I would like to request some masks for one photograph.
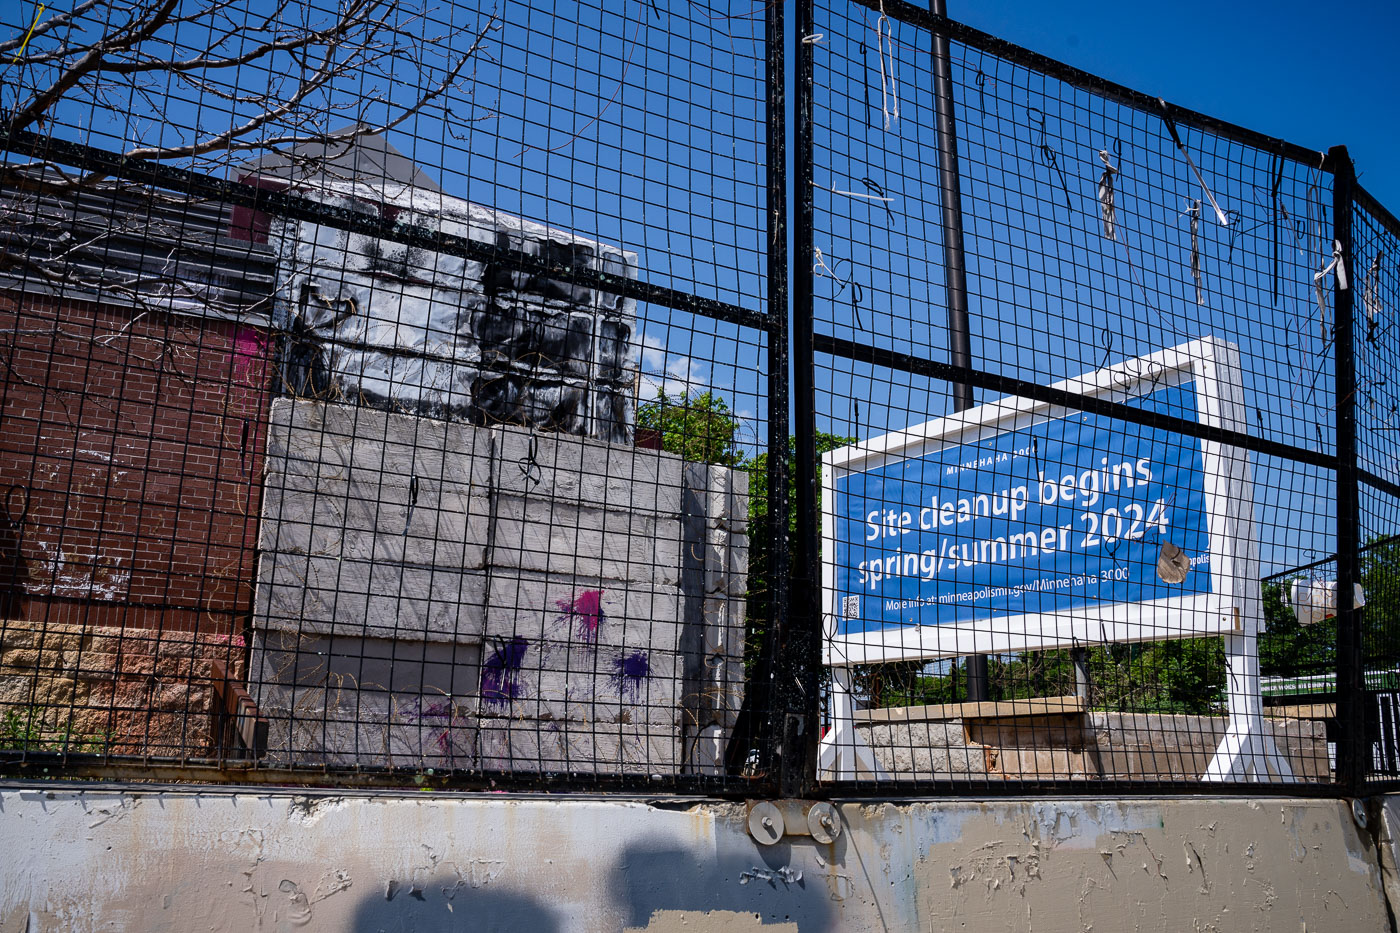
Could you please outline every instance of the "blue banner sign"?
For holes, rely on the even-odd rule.
[[[1177,433],[1078,412],[1023,429],[835,476],[835,558],[838,637],[904,626],[966,623],[997,616],[1061,612],[1108,603],[1130,603],[1212,593],[1207,510],[1201,441]],[[1134,399],[1134,407],[1192,421],[1198,421],[1196,388],[1188,381]],[[1159,575],[1159,561],[1166,543],[1180,570]]]

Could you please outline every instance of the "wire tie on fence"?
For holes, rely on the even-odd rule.
[[[1384,249],[1378,249],[1369,267],[1363,283],[1363,305],[1366,311],[1368,322],[1367,340],[1374,344],[1378,319],[1384,310],[1377,287],[1380,269],[1384,253]]]
[[[1208,187],[1202,174],[1191,158],[1179,135],[1176,127],[1169,114],[1169,106],[1162,97],[1157,99],[1162,111],[1162,118],[1177,148],[1195,175],[1215,213],[1221,226],[1230,226],[1230,219],[1219,206]]]
[[[1099,151],[1099,157],[1105,166],[1098,182],[1098,196],[1101,208],[1104,236],[1111,241],[1116,239],[1115,234],[1115,203],[1114,176],[1118,171],[1111,162],[1107,149]]]
[[[802,38],[803,43],[815,45],[821,43],[825,38],[824,34],[820,33],[816,33]]]
[[[532,426],[526,455],[518,461],[522,475],[531,490],[543,480],[543,472],[536,458],[537,452],[537,436]]]
[[[1114,341],[1114,336],[1109,327],[1105,326],[1101,332],[1101,336],[1103,339],[1104,355],[1099,366],[1099,370],[1105,368],[1111,355]]]
[[[1057,154],[1051,147],[1048,141],[1047,120],[1044,111],[1030,106],[1027,112],[1040,114],[1038,119],[1040,139],[1039,146],[1042,162],[1056,172],[1066,199],[1067,208],[1072,214],[1073,205],[1064,170],[1059,166]]]
[[[1190,217],[1190,263],[1191,273],[1195,283],[1196,301],[1198,305],[1204,305],[1198,231],[1202,203],[1199,199],[1189,200],[1190,206],[1183,212]]]
[[[863,176],[860,180],[867,189],[876,193],[879,197],[874,199],[881,202],[885,208],[887,216],[892,225],[895,220],[894,215],[888,204],[894,199],[886,196],[882,187],[867,176]]]
[[[1227,264],[1232,263],[1233,259],[1233,252],[1243,217],[1243,215],[1239,210],[1231,209],[1226,212],[1231,221],[1229,229],[1230,233],[1229,235],[1227,257]]]
[[[897,80],[895,72],[895,58],[893,40],[893,27],[885,12],[882,0],[880,7],[880,15],[876,22],[877,43],[882,87],[882,110],[884,117],[884,129],[888,131],[892,121],[897,122],[899,118],[899,105]],[[886,68],[886,52],[887,48],[889,57],[888,75]]]
[[[1279,193],[1283,178],[1284,161],[1282,155],[1274,155],[1270,157],[1276,162],[1277,167],[1275,172],[1271,195],[1273,210],[1271,221],[1273,238],[1272,249],[1273,277],[1273,295],[1276,308],[1279,304],[1281,298],[1280,249],[1280,230],[1279,219],[1280,213],[1285,213]]]
[[[860,316],[860,305],[863,300],[863,289],[856,280],[853,273],[851,281],[852,289],[852,304],[853,316],[858,328],[864,332],[866,329]]]
[[[26,519],[30,501],[30,492],[28,487],[22,484],[12,484],[8,487],[4,500],[4,506],[7,521],[11,529],[17,529],[23,526]],[[17,511],[13,505],[17,492],[22,498],[22,506]]]
[[[866,126],[870,127],[870,91],[869,82],[863,80],[860,82],[863,95],[864,107],[863,111]],[[862,38],[859,43],[859,53],[861,61],[861,70],[863,74],[868,68],[867,61],[867,56],[868,52],[866,41]]]
[[[838,189],[833,186],[822,186],[814,181],[812,186],[826,190],[833,194],[854,198],[880,202],[890,202],[894,200],[892,197],[860,193],[847,190]]]

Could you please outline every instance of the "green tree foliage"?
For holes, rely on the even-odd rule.
[[[770,454],[766,452],[755,456],[748,465],[750,480],[749,524],[750,530],[750,568],[747,613],[749,621],[749,637],[751,650],[766,630],[772,611],[770,581],[772,553],[769,525],[769,472]],[[796,491],[795,438],[789,438],[787,469],[787,531],[790,536],[796,531]],[[854,443],[855,439],[817,431],[816,444],[818,456]],[[821,508],[821,467],[818,459],[817,508],[819,515]]]
[[[745,467],[746,459],[738,443],[741,422],[723,398],[711,392],[671,396],[660,390],[656,399],[640,406],[637,413],[637,427],[639,431],[654,431],[660,433],[663,450],[679,455],[685,460],[734,467]]]
[[[1360,577],[1366,599],[1366,605],[1363,615],[1363,649],[1367,667],[1371,670],[1388,669],[1400,666],[1400,535],[1374,541],[1363,550],[1360,562]]]
[[[1222,642],[1218,637],[1150,643],[1093,646],[1086,649],[1086,666],[1089,679],[1089,706],[1113,711],[1184,714],[1213,714],[1225,710],[1225,662]],[[989,693],[994,701],[1072,695],[1076,692],[1076,675],[1069,650],[1047,650],[989,659]],[[871,703],[886,706],[927,705],[966,701],[963,669],[949,665],[943,673],[930,674],[903,662],[875,669],[862,682]]]
[[[1329,619],[1307,626],[1301,625],[1287,601],[1287,588],[1291,580],[1265,582],[1262,588],[1264,608],[1265,632],[1259,639],[1260,670],[1263,676],[1304,676],[1334,672],[1337,631],[1335,619]]]
[[[662,449],[691,461],[715,464],[747,471],[749,478],[749,566],[747,608],[748,642],[747,659],[751,665],[772,617],[770,576],[773,551],[769,523],[769,452],[746,457],[739,442],[742,423],[722,397],[709,391],[687,395],[671,396],[661,391],[655,399],[638,407],[637,429],[656,431],[660,435]],[[795,439],[788,438],[788,534],[796,531]],[[853,443],[853,439],[820,432],[817,436],[817,454],[822,454]]]

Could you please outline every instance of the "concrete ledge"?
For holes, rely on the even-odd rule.
[[[843,833],[828,846],[798,835],[761,847],[746,833],[743,804],[708,800],[416,794],[360,796],[345,792],[126,791],[45,784],[0,790],[6,845],[15,857],[0,860],[0,931],[91,929],[151,930],[453,931],[764,933],[961,930],[1312,931],[1389,930],[1381,849],[1353,818],[1350,801],[1285,798],[991,799],[891,803],[869,800],[838,802]]]
[[[957,720],[1017,718],[1061,714],[1084,713],[1088,708],[1083,698],[1074,696],[1001,701],[992,701],[862,710],[855,711],[853,719],[858,722],[882,723],[905,722],[931,722]]]
[[[1200,780],[1226,730],[1226,717],[1090,712],[1050,712],[1042,709],[1041,713],[972,719],[894,718],[856,721],[856,728],[870,745],[878,761],[894,780],[933,780],[974,776],[1067,780]],[[1267,723],[1301,781],[1330,781],[1331,769],[1323,721],[1270,718]]]
[[[1336,703],[1318,703],[1312,704],[1265,707],[1264,716],[1268,718],[1285,718],[1315,720],[1331,719],[1336,717]]]

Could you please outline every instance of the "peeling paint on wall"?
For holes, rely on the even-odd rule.
[[[661,808],[631,799],[586,800],[502,795],[377,795],[257,793],[93,793],[53,786],[42,791],[0,791],[0,812],[10,850],[27,856],[0,861],[0,931],[130,929],[158,931],[348,930],[657,931],[748,931],[1109,930],[1388,930],[1381,852],[1395,862],[1388,828],[1380,846],[1356,829],[1347,801],[1183,798],[1179,800],[943,801],[839,807],[846,830],[832,845],[794,836],[761,847],[746,833],[743,805],[716,801]]]

